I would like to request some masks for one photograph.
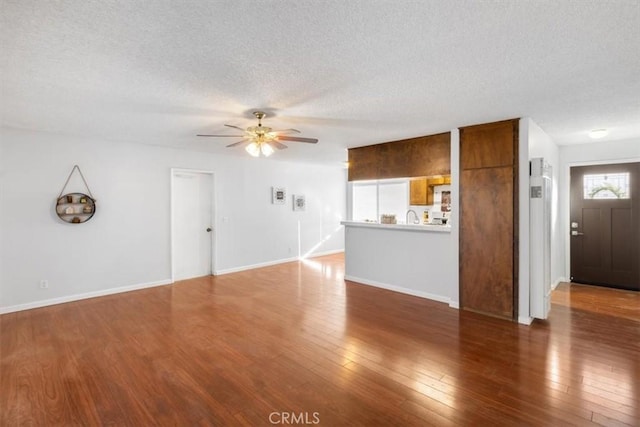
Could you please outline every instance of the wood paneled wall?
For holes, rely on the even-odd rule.
[[[517,261],[518,239],[518,193],[518,119],[460,128],[460,156],[461,172],[460,195],[460,308],[509,319],[517,320],[517,301],[518,265]]]
[[[348,177],[349,181],[440,175],[446,175],[450,174],[451,149],[450,144],[450,132],[440,134],[409,139],[350,149],[348,150],[349,170]]]

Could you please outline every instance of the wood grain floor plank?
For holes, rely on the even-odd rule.
[[[549,319],[527,326],[450,308],[444,304],[344,280],[344,258],[339,254],[214,277],[202,277],[160,287],[2,315],[0,319],[0,425],[132,425],[273,425],[273,420],[315,420],[327,426],[363,425],[434,426],[460,425],[535,426],[558,425],[640,425],[640,301],[638,293],[563,283],[552,294],[552,309]]]

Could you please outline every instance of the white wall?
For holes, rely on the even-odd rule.
[[[421,231],[379,227],[375,228],[347,225],[346,230],[345,265],[345,279],[447,303],[458,309],[458,284],[456,277],[457,263],[452,259],[457,258],[457,253],[453,251],[454,242],[452,234],[448,231]]]
[[[564,257],[566,276],[569,280],[570,272],[570,236],[569,232],[570,214],[570,167],[594,164],[634,162],[640,162],[640,140],[632,140],[594,142],[577,145],[561,146],[559,151],[560,163],[559,171],[560,177],[559,198],[560,202],[559,207],[559,229],[564,241]]]
[[[4,157],[4,148],[2,142],[1,135],[0,138],[0,206],[2,205],[3,195],[3,187],[2,183],[4,182],[4,163],[2,160]],[[3,302],[4,300],[3,293],[2,280],[1,282],[3,267],[3,259],[1,255],[3,251],[3,239],[1,233],[0,235],[0,307],[3,307]],[[0,209],[0,233],[2,229],[1,224],[3,224],[2,219],[4,210]]]
[[[460,183],[461,179],[460,164],[460,140],[459,129],[454,129],[451,133],[451,210],[448,222],[451,227],[451,252],[449,258],[448,267],[450,272],[453,285],[449,288],[450,306],[458,308],[460,300],[459,293],[459,231],[460,213],[459,215],[460,201]]]
[[[558,196],[559,175],[560,164],[558,147],[551,138],[531,118],[522,118],[519,123],[519,147],[520,151],[519,168],[519,210],[519,298],[518,311],[520,323],[530,323],[530,319],[529,254],[530,237],[529,232],[529,161],[533,158],[542,157],[551,165],[553,172],[551,233],[551,280],[555,283],[565,280],[564,259],[564,241],[561,235]]]
[[[49,134],[1,129],[0,134],[0,260],[2,267],[0,271],[0,313],[86,296],[108,293],[118,288],[126,289],[168,283],[171,277],[170,242],[170,171],[172,167],[214,171],[215,175],[216,197],[215,229],[217,246],[214,264],[218,273],[295,258],[300,254],[340,251],[344,246],[343,230],[338,222],[345,218],[346,172],[343,168],[228,155],[224,156],[158,147],[102,141],[88,138],[80,139]],[[55,214],[55,201],[74,163],[80,166],[97,201],[96,215],[88,222],[80,225],[63,223]],[[288,197],[287,205],[271,205],[271,186],[287,187]],[[294,213],[290,196],[297,193],[306,195],[307,210]],[[74,179],[66,191],[82,191],[81,181]],[[49,280],[49,290],[38,289],[41,279]]]
[[[637,161],[640,157],[640,139],[635,139],[631,140],[593,142],[577,145],[560,146],[560,160],[563,167],[563,172],[569,172],[565,166],[576,164],[577,165],[611,163],[631,161]]]

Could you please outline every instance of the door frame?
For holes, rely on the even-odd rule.
[[[174,174],[179,173],[189,173],[206,174],[211,176],[211,217],[213,232],[211,240],[211,274],[215,275],[217,260],[217,238],[216,199],[216,187],[215,172],[208,170],[182,168],[176,168],[172,167],[170,170],[170,254],[171,276],[171,283],[175,283],[175,258],[176,260],[175,251],[176,251],[175,244],[175,208],[174,204],[175,180]]]
[[[640,157],[636,158],[630,158],[606,160],[598,161],[599,160],[587,161],[576,161],[566,163],[563,169],[564,174],[562,186],[564,187],[566,196],[562,202],[562,206],[563,214],[561,219],[562,223],[561,227],[559,228],[564,234],[565,256],[565,270],[566,277],[563,279],[568,282],[570,281],[571,273],[571,253],[570,246],[571,242],[570,229],[571,214],[570,207],[570,198],[571,192],[570,171],[571,167],[604,165],[613,164],[635,163],[640,162]]]

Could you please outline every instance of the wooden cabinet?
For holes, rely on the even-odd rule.
[[[377,179],[386,179],[411,176],[408,174],[409,166],[411,159],[411,154],[410,150],[411,146],[404,141],[401,141],[397,143],[388,143],[377,145],[378,164],[377,165]]]
[[[410,156],[411,160],[408,165],[409,169],[408,174],[403,176],[417,177],[422,176],[447,175],[451,173],[450,169],[451,153],[450,133],[445,133],[414,139],[409,142],[410,148]]]
[[[464,309],[513,320],[517,319],[518,275],[518,219],[517,215],[518,199],[518,120],[508,121],[468,127],[460,130],[461,157],[460,208],[460,306]]]
[[[411,179],[410,182],[410,205],[427,205],[427,178]]]
[[[349,164],[348,175],[348,180],[351,181],[365,180],[378,179],[378,148],[377,144],[372,146],[368,146],[355,148],[348,150],[348,160]]]
[[[410,181],[410,205],[434,205],[434,195],[435,191],[434,187],[438,185],[446,185],[451,183],[451,179],[450,174],[446,176],[429,177],[415,178]]]
[[[461,164],[461,169],[470,169],[505,166],[513,166],[516,158],[514,155],[516,148],[513,141],[518,139],[518,126],[514,126],[512,121],[503,121],[499,122],[479,125],[463,128],[465,142],[462,142],[461,136],[461,152],[460,156]]]
[[[450,132],[440,134],[409,139],[350,149],[348,151],[349,170],[348,177],[349,181],[442,175],[450,175]]]
[[[514,280],[514,248],[513,229],[514,225],[513,204],[513,168],[507,166],[496,168],[482,168],[462,171],[461,182],[460,263],[461,308],[510,319],[514,318],[514,293],[516,284]]]

